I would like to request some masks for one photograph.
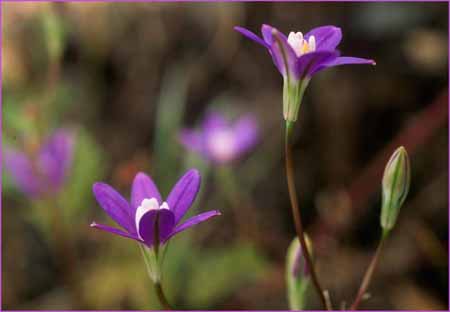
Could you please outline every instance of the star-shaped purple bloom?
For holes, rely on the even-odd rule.
[[[287,37],[275,28],[264,24],[261,29],[262,35],[262,39],[247,29],[240,27],[235,27],[235,30],[252,40],[262,45],[268,50],[272,57],[275,65],[283,76],[289,75],[295,80],[299,80],[310,77],[321,70],[330,67],[347,64],[369,64],[376,65],[374,60],[355,57],[340,56],[337,48],[342,38],[342,33],[340,27],[330,26],[323,26],[315,28],[304,35],[298,31],[297,33],[291,32]],[[284,56],[279,44],[285,52]]]
[[[255,118],[250,115],[246,115],[236,120],[234,124],[229,123],[222,115],[216,112],[209,112],[204,119],[199,130],[187,129],[183,129],[180,134],[180,142],[188,149],[198,153],[212,162],[222,164],[232,162],[251,150],[255,146],[259,139],[259,130]]]
[[[66,129],[58,129],[50,136],[46,140],[34,158],[25,153],[9,147],[5,148],[4,155],[5,168],[11,175],[15,183],[24,193],[33,198],[39,197],[59,191],[67,176],[67,172],[71,165],[73,156],[74,137],[72,132]]]
[[[110,186],[102,182],[98,182],[93,185],[93,192],[97,201],[105,211],[123,230],[94,222],[90,225],[92,227],[125,237],[133,239],[150,247],[154,246],[155,241],[159,241],[161,245],[167,242],[172,236],[183,231],[212,217],[220,215],[220,212],[215,210],[202,213],[188,219],[180,224],[180,222],[194,201],[199,190],[201,177],[199,173],[196,169],[192,169],[182,176],[173,188],[164,203],[156,186],[150,177],[140,171],[135,177],[132,186],[130,203],[126,200],[115,190]],[[154,237],[156,233],[159,237]]]
[[[235,30],[266,48],[271,56],[275,65],[284,78],[283,97],[283,113],[285,120],[289,123],[297,121],[297,116],[304,92],[312,76],[316,73],[326,68],[347,64],[369,64],[376,65],[374,60],[347,56],[341,57],[339,52],[336,48],[342,39],[341,29],[334,26],[323,26],[315,28],[304,35],[300,32],[291,32],[288,37],[273,27],[268,25],[262,25],[262,39],[252,32],[242,27],[235,27]]]

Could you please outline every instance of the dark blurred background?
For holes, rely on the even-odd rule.
[[[136,243],[88,228],[92,219],[112,224],[92,197],[91,186],[94,181],[106,181],[128,196],[133,175],[141,169],[152,175],[164,196],[187,167],[199,167],[203,176],[202,191],[194,210],[220,209],[223,215],[173,239],[167,254],[163,282],[170,301],[181,309],[287,309],[284,269],[286,248],[295,236],[286,184],[283,157],[282,79],[265,50],[232,30],[236,24],[259,33],[261,23],[271,24],[286,33],[331,24],[342,28],[341,54],[376,59],[377,66],[346,66],[326,70],[315,76],[307,89],[295,130],[295,153],[297,186],[306,228],[311,238],[322,284],[329,290],[335,307],[352,300],[379,239],[380,184],[384,165],[396,147],[404,144],[410,155],[412,167],[412,187],[395,228],[384,249],[370,289],[371,297],[360,306],[366,309],[448,309],[448,3],[75,3],[23,3],[3,3],[3,145],[22,149],[31,136],[43,137],[56,128],[69,127],[77,132],[74,162],[62,193],[56,194],[58,205],[53,208],[51,200],[31,200],[15,187],[9,174],[3,173],[3,210],[2,309],[158,309],[159,306]],[[232,117],[251,112],[259,119],[262,141],[249,155],[231,165],[232,178],[240,193],[234,195],[222,181],[214,166],[185,151],[176,138],[179,128],[197,126],[205,111],[212,108]],[[49,215],[57,208],[75,264],[67,269],[72,278],[68,281],[54,256],[55,239]],[[312,291],[307,308],[321,308]]]

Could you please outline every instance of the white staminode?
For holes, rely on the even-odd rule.
[[[232,131],[228,130],[218,130],[208,137],[208,146],[210,152],[214,158],[220,161],[225,161],[230,160],[233,156],[235,151],[234,148],[234,135]]]
[[[169,209],[168,203],[164,202],[160,205],[159,206],[158,202],[156,198],[152,198],[150,199],[144,199],[141,204],[136,210],[135,219],[137,231],[139,234],[139,224],[141,219],[147,212],[152,210]]]
[[[315,37],[311,35],[310,37],[309,35],[308,41],[305,40],[303,34],[300,32],[290,32],[288,36],[288,40],[287,40],[289,44],[293,49],[297,56],[298,57],[299,57],[304,54],[310,52],[315,51],[316,47]]]

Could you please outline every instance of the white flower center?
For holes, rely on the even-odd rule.
[[[225,161],[229,160],[233,157],[234,153],[234,136],[231,130],[217,130],[209,136],[208,145],[209,151],[214,158],[219,161]]]
[[[306,40],[305,40],[302,33],[301,32],[293,33],[295,32],[290,32],[288,38],[288,42],[291,47],[292,47],[298,57],[306,53],[315,51],[316,47],[315,37],[314,36],[310,36],[307,42]]]
[[[152,198],[150,199],[144,199],[141,204],[136,210],[135,219],[137,231],[139,236],[139,224],[142,217],[148,212],[152,210],[169,209],[168,203],[164,202],[160,205],[159,206],[158,202],[156,198]]]

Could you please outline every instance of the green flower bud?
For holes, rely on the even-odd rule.
[[[309,270],[306,264],[306,260],[304,259],[303,254],[298,238],[295,238],[291,243],[287,251],[286,266],[286,280],[288,292],[288,299],[290,310],[300,310],[304,309],[307,297],[308,290],[311,283]],[[310,240],[306,237],[306,241],[309,249],[311,248]]]
[[[382,182],[382,200],[381,223],[382,228],[386,232],[390,231],[394,226],[401,207],[405,200],[409,190],[411,170],[410,169],[410,164],[408,155],[404,147],[399,147],[391,157],[386,166]]]

